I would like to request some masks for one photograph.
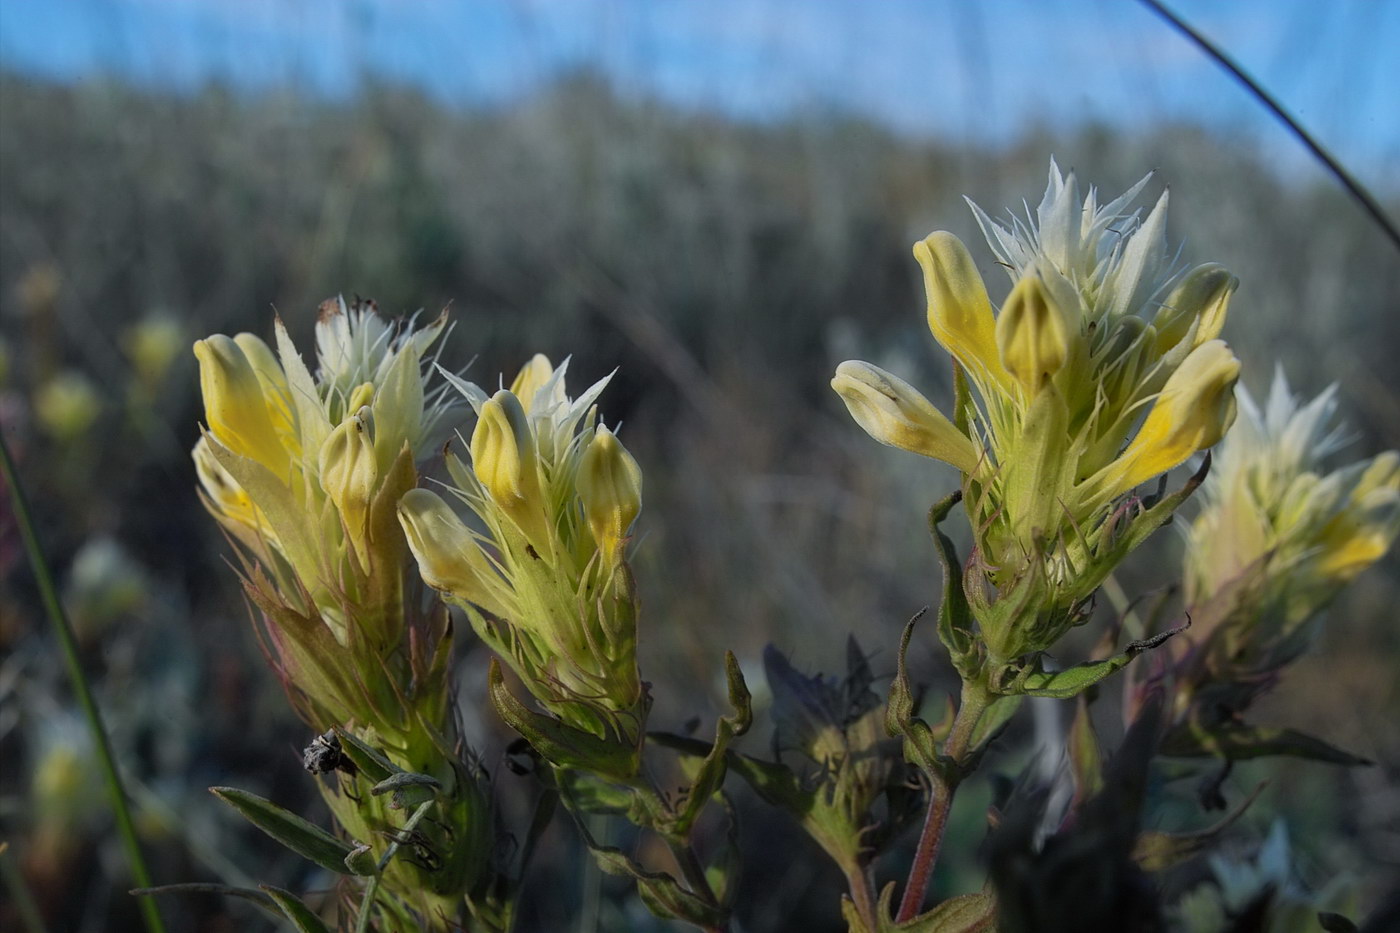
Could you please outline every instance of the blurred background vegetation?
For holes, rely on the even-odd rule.
[[[133,67],[58,76],[26,64],[24,24],[7,4],[0,83],[0,425],[17,456],[137,807],[156,881],[207,880],[314,888],[326,882],[218,807],[204,788],[229,783],[320,813],[297,752],[309,739],[260,658],[225,543],[197,502],[189,453],[201,416],[191,341],[212,332],[269,334],[274,310],[306,347],[318,302],[337,293],[374,297],[391,316],[450,305],[455,323],[445,359],[488,385],[536,352],[571,357],[574,386],[620,369],[601,404],[647,473],[637,572],[644,596],[643,663],[663,729],[716,713],[723,649],[737,652],[762,698],[761,648],[773,641],[805,669],[840,669],[845,635],[852,631],[888,676],[899,626],[940,592],[922,513],[957,482],[949,469],[871,444],[826,386],[836,362],[858,355],[947,391],[950,376],[923,323],[922,292],[909,244],[937,227],[958,232],[1004,292],[961,196],[996,212],[1039,196],[1049,155],[1114,194],[1152,168],[1172,186],[1172,234],[1186,262],[1221,260],[1243,280],[1225,333],[1260,391],[1277,363],[1306,392],[1340,381],[1358,455],[1400,445],[1400,257],[1336,185],[1258,123],[1192,118],[1168,105],[1123,119],[1086,106],[1082,120],[1056,113],[1007,134],[910,130],[852,101],[755,113],[684,102],[580,59],[501,99],[447,101],[431,87],[365,70],[350,93],[329,94],[310,83],[209,80],[168,87]],[[1227,785],[1234,800],[1266,777],[1270,786],[1234,834],[1246,845],[1285,819],[1303,877],[1320,888],[1342,877],[1368,905],[1400,868],[1399,565],[1393,555],[1343,597],[1319,650],[1294,668],[1258,719],[1297,726],[1375,760],[1371,769],[1266,762],[1236,772]],[[138,922],[89,746],[42,615],[5,497],[0,523],[0,837],[52,930],[130,929]],[[830,929],[840,885],[815,848],[754,801],[740,798],[753,850],[738,914],[746,930]],[[605,930],[653,928],[584,865],[570,828],[550,833],[523,928],[553,931],[577,915]],[[467,642],[459,668],[462,715],[508,797],[516,779],[498,765],[507,736],[483,705],[484,652]],[[977,886],[982,790],[968,793],[935,886],[946,895]],[[250,929],[254,912],[209,897],[163,900],[172,929]],[[1120,578],[1129,595],[1166,586],[1178,572],[1180,539],[1169,529]],[[1400,213],[1396,142],[1358,152],[1358,166],[1392,214]],[[935,694],[951,674],[929,637],[913,657]],[[366,20],[339,54],[373,54],[377,26]],[[978,69],[955,95],[975,121]],[[1205,93],[1235,94],[1227,79],[1202,66]],[[12,888],[5,889],[0,926],[18,929]],[[840,59],[857,67],[879,50],[854,47]],[[1379,56],[1393,31],[1355,42]],[[629,36],[626,3],[607,35]],[[768,731],[761,718],[749,748],[762,753]],[[1019,92],[1008,78],[989,107]],[[994,763],[1014,775],[1025,755]],[[1166,31],[1148,16],[1133,28]]]

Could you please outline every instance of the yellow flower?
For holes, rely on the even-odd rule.
[[[1239,362],[1223,341],[1214,340],[1197,347],[1170,377],[1130,446],[1101,476],[1106,497],[1117,496],[1180,464],[1195,453],[1216,445],[1234,422],[1236,410],[1234,391],[1240,369]]]
[[[831,383],[833,389],[840,395],[852,417],[875,439],[883,444],[917,453],[952,464],[967,474],[975,471],[979,453],[969,440],[921,394],[906,382],[876,366],[858,361],[847,361],[839,366]]]
[[[1202,511],[1186,532],[1185,580],[1188,605],[1201,608],[1223,599],[1230,605],[1199,614],[1217,626],[1227,625],[1234,645],[1227,654],[1238,664],[1271,667],[1289,660],[1314,637],[1317,614],[1348,583],[1387,552],[1400,532],[1400,455],[1392,451],[1329,471],[1324,463],[1342,446],[1342,435],[1334,422],[1337,407],[1335,385],[1304,405],[1292,393],[1280,371],[1262,410],[1244,389],[1239,389],[1240,422],[1218,448],[1216,462],[1201,491]]]
[[[611,431],[600,425],[584,452],[580,463],[577,484],[581,502],[595,541],[607,564],[612,565],[641,508],[642,473],[635,460]]]
[[[536,549],[544,553],[549,553],[550,538],[541,487],[539,459],[536,450],[534,433],[521,401],[509,390],[500,390],[481,407],[471,441],[472,465],[477,478],[499,508],[510,518]]]
[[[843,362],[832,382],[856,421],[876,440],[951,463],[962,472],[965,501],[993,587],[1002,592],[1035,569],[1062,619],[1074,616],[1068,607],[1089,596],[1124,553],[1123,515],[1134,521],[1143,509],[1132,507],[1110,522],[1121,497],[1219,441],[1235,417],[1232,392],[1240,364],[1218,338],[1237,280],[1217,264],[1204,265],[1181,276],[1173,272],[1165,235],[1167,194],[1143,217],[1131,206],[1148,179],[1104,206],[1093,189],[1081,200],[1074,176],[1064,177],[1052,161],[1047,191],[1032,215],[1002,225],[973,205],[974,214],[1013,287],[1000,310],[995,310],[969,252],[953,234],[936,232],[913,247],[923,272],[930,332],[965,375],[969,392],[959,395],[959,409],[945,416],[907,383],[865,362]]]

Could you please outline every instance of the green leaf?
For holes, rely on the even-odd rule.
[[[278,914],[278,908],[269,896],[263,891],[214,883],[179,883],[159,886],[132,889],[127,893],[139,897],[192,893],[236,897],[250,902],[275,916]]]
[[[914,695],[908,677],[906,659],[915,624],[926,610],[920,610],[907,623],[902,634],[897,654],[896,675],[891,684],[886,709],[885,730],[893,738],[903,738],[903,756],[926,772],[935,772],[939,769],[937,745],[931,727],[916,715]]]
[[[988,933],[995,929],[996,913],[995,899],[990,892],[984,891],[958,896],[943,902],[929,911],[903,923],[892,922],[895,885],[892,881],[882,890],[877,907],[880,928],[872,933]],[[864,927],[857,928],[853,923],[852,932],[863,931]]]
[[[1102,755],[1090,714],[1088,701],[1082,693],[1077,699],[1075,716],[1069,731],[1067,746],[1069,763],[1075,786],[1075,800],[1081,802],[1097,795],[1103,789]]]
[[[705,805],[722,784],[725,776],[727,748],[733,739],[747,731],[752,722],[751,698],[735,655],[727,650],[725,663],[729,698],[735,713],[731,716],[722,717],[717,721],[715,740],[702,762],[686,794],[685,805],[666,829],[669,833],[685,838]]]
[[[356,766],[361,774],[373,784],[377,784],[402,771],[380,752],[346,729],[336,727],[335,732],[342,744],[342,751]]]
[[[951,510],[962,498],[962,491],[956,491],[934,505],[929,512],[929,527],[944,570],[943,600],[940,606],[938,620],[938,636],[952,656],[955,666],[965,677],[970,676],[970,668],[976,657],[972,617],[964,586],[961,560],[951,539],[939,528]]]
[[[1349,766],[1373,765],[1372,761],[1339,748],[1319,738],[1288,728],[1254,726],[1243,723],[1226,723],[1208,730],[1188,725],[1175,728],[1162,740],[1161,753],[1168,756],[1185,757],[1214,756],[1232,761],[1271,756],[1285,756]]]
[[[436,798],[443,787],[441,782],[429,775],[411,772],[402,772],[392,775],[372,787],[370,793],[377,796],[392,792],[391,809],[412,808]]]
[[[299,933],[330,933],[329,929],[319,917],[299,899],[294,895],[282,889],[269,885],[261,885],[260,889],[272,900]]]
[[[1140,654],[1158,646],[1173,636],[1186,630],[1187,624],[1147,638],[1130,643],[1122,654],[1100,661],[1086,662],[1055,673],[1042,670],[1040,657],[1036,659],[1035,666],[1014,691],[1028,695],[1065,699],[1073,697],[1124,667]]]
[[[339,874],[351,874],[345,860],[354,851],[354,846],[332,835],[325,830],[255,794],[232,787],[213,787],[209,790],[222,801],[228,804],[264,832],[288,848],[329,871]]]
[[[634,777],[638,764],[638,752],[636,748],[609,741],[570,726],[557,719],[528,709],[508,690],[500,663],[492,658],[488,674],[488,690],[496,711],[508,725],[526,739],[541,756],[557,766],[592,771],[606,777],[625,782]]]

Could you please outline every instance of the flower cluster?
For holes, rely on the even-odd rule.
[[[634,771],[648,702],[636,663],[636,595],[624,552],[630,529],[641,508],[641,471],[617,437],[597,420],[596,400],[609,380],[604,377],[576,399],[568,398],[565,382],[567,361],[556,369],[540,354],[524,367],[510,386],[489,397],[471,383],[453,380],[478,414],[467,463],[449,452],[446,465],[457,486],[453,491],[480,523],[470,528],[439,495],[421,488],[403,497],[398,514],[425,581],[467,612],[478,634],[509,664],[537,699],[566,725],[614,745],[621,753],[620,773]]]
[[[859,424],[877,440],[952,464],[960,470],[986,586],[1029,607],[1002,625],[984,611],[978,621],[992,659],[1003,661],[1046,649],[1082,617],[1082,605],[1129,549],[1169,516],[1127,495],[1220,440],[1235,418],[1233,391],[1240,365],[1219,335],[1237,279],[1214,263],[1175,275],[1165,239],[1166,193],[1144,218],[1129,209],[1148,179],[1104,206],[1091,189],[1082,203],[1073,176],[1063,177],[1052,162],[1048,188],[1034,216],[1001,225],[973,206],[991,248],[1012,279],[1011,292],[996,312],[970,253],[951,233],[935,232],[913,248],[924,274],[929,330],[958,366],[959,393],[950,419],[913,387],[867,362],[843,362],[832,383]]]
[[[1400,531],[1400,454],[1390,451],[1331,470],[1323,464],[1346,442],[1335,422],[1337,404],[1335,386],[1305,404],[1293,394],[1280,371],[1262,409],[1243,388],[1238,394],[1242,417],[1218,451],[1215,467],[1201,490],[1202,511],[1188,529],[1184,574],[1187,601],[1199,621],[1193,639],[1214,639],[1216,661],[1234,668],[1232,676],[1275,669],[1292,660],[1312,642],[1319,612],[1342,588],[1387,551]]]

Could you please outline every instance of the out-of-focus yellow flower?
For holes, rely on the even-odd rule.
[[[1218,336],[1237,280],[1218,265],[1204,265],[1182,276],[1173,272],[1165,238],[1166,193],[1144,218],[1131,206],[1148,179],[1101,207],[1093,190],[1081,201],[1073,176],[1063,177],[1052,161],[1048,188],[1034,215],[1002,225],[972,206],[995,256],[1011,275],[1012,291],[996,312],[968,251],[951,233],[936,232],[913,247],[927,286],[929,330],[965,373],[971,389],[952,418],[945,417],[910,386],[866,363],[843,362],[833,383],[857,421],[877,440],[949,462],[964,474],[963,489],[981,557],[995,590],[1004,592],[1030,574],[1043,578],[1043,605],[1059,606],[1063,622],[1075,617],[1069,607],[1087,598],[1125,554],[1124,516],[1134,521],[1144,510],[1122,506],[1123,496],[1219,441],[1234,417],[1232,391],[1240,365]],[[1010,652],[1042,650],[1064,630],[1059,622],[1038,626],[1039,635],[1005,641]]]
[[[1188,604],[1202,609],[1219,599],[1231,604],[1196,614],[1230,629],[1230,637],[1240,642],[1229,654],[1251,663],[1270,664],[1286,662],[1312,638],[1316,614],[1354,577],[1385,554],[1400,531],[1400,455],[1393,451],[1331,470],[1324,464],[1344,443],[1335,421],[1337,405],[1335,385],[1304,405],[1294,396],[1280,371],[1262,410],[1244,389],[1239,389],[1240,422],[1217,450],[1216,464],[1201,491],[1202,511],[1187,531],[1185,579]]]
[[[57,440],[67,442],[75,440],[87,433],[101,413],[102,405],[96,388],[87,377],[76,371],[69,370],[58,374],[43,384],[36,393],[34,403],[38,422],[45,432]]]
[[[186,338],[184,331],[177,320],[165,314],[152,314],[137,322],[127,329],[122,338],[123,348],[142,385],[151,388],[158,386],[185,344]]]

